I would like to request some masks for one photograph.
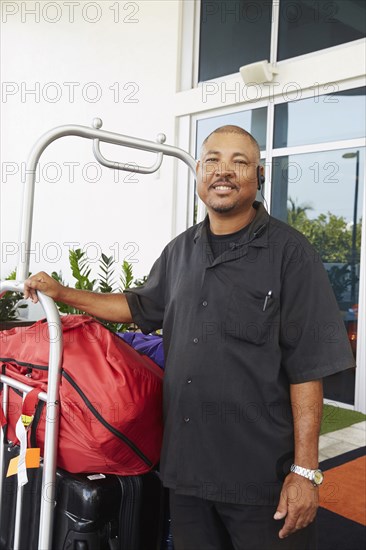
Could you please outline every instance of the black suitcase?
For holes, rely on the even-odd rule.
[[[154,472],[138,476],[123,476],[95,474],[71,474],[58,468],[56,479],[56,502],[54,520],[52,550],[161,550],[164,546],[163,542],[167,521],[164,514],[165,507],[163,503],[164,494],[158,474]],[[29,482],[23,487],[23,506],[21,520],[20,550],[38,550],[38,536],[42,469],[28,469]],[[17,476],[4,478],[1,507],[0,530],[0,550],[9,550],[13,548],[17,483]],[[7,465],[12,457],[17,456],[19,448],[6,445],[4,466],[6,475]],[[47,498],[47,490],[41,498]]]

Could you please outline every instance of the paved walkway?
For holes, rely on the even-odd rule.
[[[352,426],[328,433],[320,436],[319,449],[319,461],[331,458],[366,445],[366,421],[364,421],[352,425]]]

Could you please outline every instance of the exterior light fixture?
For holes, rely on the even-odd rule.
[[[272,81],[275,74],[278,74],[278,71],[266,60],[261,61],[243,66],[239,70],[242,78],[245,84],[255,83],[260,84]]]

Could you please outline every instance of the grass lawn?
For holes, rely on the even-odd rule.
[[[343,428],[351,426],[352,424],[366,420],[366,415],[362,413],[355,411],[334,406],[325,404],[323,410],[323,415],[321,429],[321,434],[332,432]]]

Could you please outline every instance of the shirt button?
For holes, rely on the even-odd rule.
[[[199,339],[198,338],[194,338],[193,341],[196,345],[199,341]]]
[[[189,417],[184,417],[184,422],[187,423],[191,420],[190,419]]]
[[[208,304],[208,302],[207,301],[203,301],[202,304],[202,306],[206,307]]]
[[[192,381],[192,379],[188,378],[187,380],[187,384],[190,384]]]

